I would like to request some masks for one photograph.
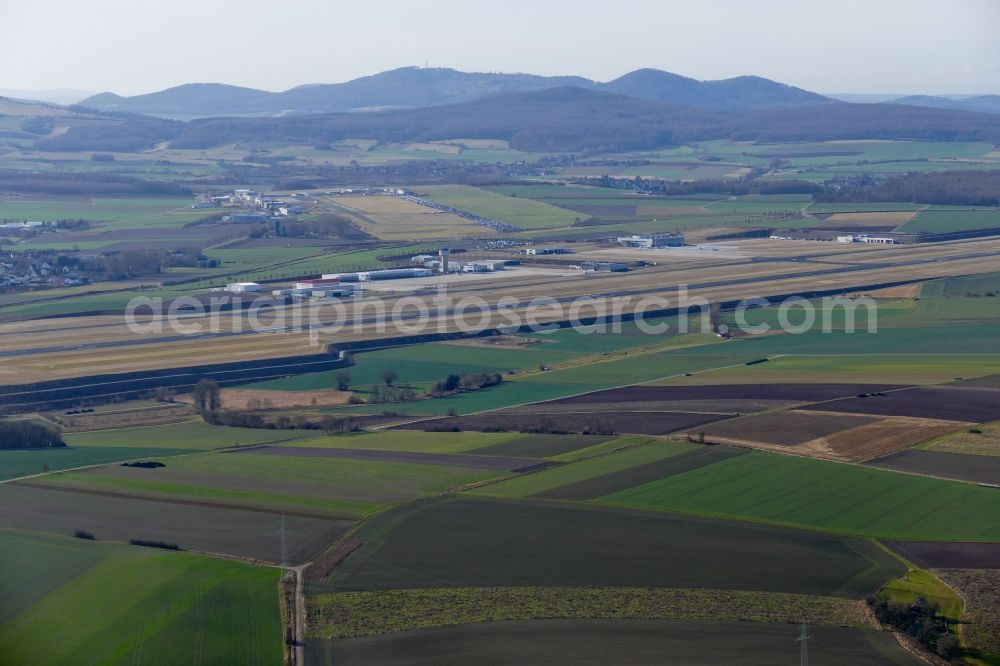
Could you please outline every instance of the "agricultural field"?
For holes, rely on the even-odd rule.
[[[318,437],[295,441],[294,446],[298,448],[312,447],[323,448],[347,448],[370,451],[391,451],[425,453],[471,453],[485,455],[515,456],[545,458],[562,455],[567,452],[599,445],[611,438],[598,436],[526,435],[515,433],[420,432],[409,430],[378,430],[361,433],[350,433],[334,436]]]
[[[821,407],[825,411],[876,415],[921,417],[960,422],[977,423],[1000,420],[1000,390],[994,389],[961,388],[957,386],[916,387],[886,392],[825,402]]]
[[[512,498],[535,496],[548,496],[567,486],[573,486],[620,472],[627,473],[636,468],[674,459],[697,449],[695,445],[676,442],[665,442],[643,438],[633,438],[637,442],[622,449],[580,461],[573,464],[541,471],[536,473],[491,484],[485,484],[469,491],[473,494]]]
[[[384,384],[382,373],[390,369],[398,374],[397,384],[424,388],[453,374],[479,373],[483,372],[498,373],[535,367],[540,363],[575,358],[581,354],[535,347],[490,349],[486,347],[441,343],[429,343],[360,353],[355,356],[355,364],[348,370],[353,391],[362,391],[374,384]],[[265,390],[317,390],[330,389],[335,385],[331,372],[311,373],[246,385],[246,388]]]
[[[891,549],[919,566],[931,569],[1000,569],[1000,544],[993,542],[944,542],[922,541],[899,541],[891,540],[885,542]]]
[[[189,197],[175,198],[109,198],[71,197],[9,196],[0,197],[0,218],[12,220],[31,220],[54,221],[68,219],[84,219],[99,224],[102,231],[154,229],[181,227],[190,222],[205,216],[205,212],[190,209],[193,200]]]
[[[875,418],[851,414],[833,415],[809,411],[790,412],[771,412],[758,416],[753,416],[726,421],[702,428],[707,437],[714,439],[761,441],[778,446],[792,447],[845,430],[876,422]]]
[[[78,664],[83,656],[96,662],[157,664],[210,663],[279,664],[283,651],[278,586],[281,571],[236,562],[162,550],[3,530],[0,536],[0,652],[8,663]]]
[[[1000,423],[994,422],[957,431],[921,444],[918,448],[929,451],[980,456],[1000,456]]]
[[[58,487],[54,484],[25,485],[8,483],[0,486],[0,498],[5,508],[0,520],[0,527],[70,536],[77,530],[89,531],[99,540],[127,542],[133,539],[174,544],[181,549],[280,563],[284,555],[291,564],[308,561],[352,524],[347,520],[317,517],[309,514],[295,515],[276,509],[272,511],[236,508],[209,502],[185,502],[182,497],[157,500],[131,496],[121,493]],[[285,529],[284,550],[281,534]]]
[[[358,520],[385,505],[407,501],[500,476],[508,470],[539,465],[536,459],[442,453],[398,451],[366,447],[366,438],[385,441],[385,434],[349,436],[347,446],[330,447],[316,446],[335,438],[315,439],[312,446],[283,445],[246,448],[237,452],[193,455],[163,460],[165,468],[100,467],[79,473],[48,476],[35,483],[46,488],[189,503],[198,506],[279,511],[332,520]]]
[[[307,651],[311,663],[395,666],[405,662],[419,666],[456,666],[472,661],[514,665],[533,661],[567,661],[584,666],[598,666],[612,662],[626,666],[656,663],[665,653],[685,663],[727,666],[770,666],[776,662],[793,663],[798,657],[797,626],[746,622],[623,620],[551,620],[547,621],[468,624],[414,631],[384,636],[333,641],[311,638]],[[905,651],[886,632],[814,626],[809,631],[816,639],[810,650],[810,663],[827,666],[849,662],[858,666],[916,666],[922,662]]]
[[[809,226],[816,221],[802,214],[810,198],[794,195],[753,195],[737,197],[725,197],[714,195],[684,196],[656,196],[638,195],[627,190],[602,187],[546,184],[499,186],[488,188],[493,192],[511,197],[536,201],[577,213],[581,218],[574,225],[580,233],[618,235],[627,233],[660,232],[714,228],[767,226],[781,228]],[[730,173],[740,167],[724,167]]]
[[[505,587],[501,588],[449,588],[324,594],[313,598],[310,616],[310,633],[316,638],[351,638],[470,623],[566,619],[692,620],[769,622],[792,625],[805,614],[813,624],[852,627],[871,627],[861,602],[840,598],[790,594],[786,593],[653,588]]]
[[[659,411],[597,412],[557,412],[531,411],[523,414],[515,409],[489,412],[464,416],[426,420],[418,426],[428,430],[444,430],[456,428],[463,430],[570,433],[591,434],[602,434],[663,435],[698,427],[727,417],[729,415]]]
[[[716,302],[759,294],[807,293],[823,319],[800,334],[722,335],[671,331],[650,336],[629,322],[619,334],[583,335],[571,330],[392,346],[353,354],[348,391],[337,390],[333,371],[280,375],[307,369],[283,367],[223,394],[224,408],[292,418],[355,417],[365,431],[334,435],[317,430],[220,427],[196,420],[192,406],[145,400],[74,416],[53,408],[37,416],[65,426],[66,449],[0,452],[0,654],[19,663],[75,663],[82,654],[102,663],[277,663],[296,620],[283,604],[296,597],[278,581],[303,565],[307,663],[524,663],[534,659],[580,663],[652,663],[667,656],[693,663],[794,663],[799,619],[809,617],[813,664],[915,664],[888,632],[877,630],[865,605],[868,595],[943,600],[953,620],[961,613],[946,580],[966,599],[962,639],[988,656],[997,651],[994,589],[1000,564],[1000,493],[1000,437],[1000,288],[995,239],[871,248],[737,236],[755,228],[943,232],[1000,228],[997,208],[906,203],[814,203],[810,194],[655,196],[567,182],[576,177],[700,179],[791,178],[822,182],[841,176],[1000,168],[993,145],[977,142],[848,141],[771,144],[719,141],[658,151],[560,160],[541,179],[518,182],[488,166],[519,161],[511,173],[542,157],[487,138],[394,143],[352,139],[313,146],[271,142],[189,151],[161,147],[147,155],[115,154],[116,167],[151,179],[199,181],[197,192],[230,186],[235,173],[259,172],[240,187],[310,193],[306,221],[321,213],[347,214],[364,233],[351,238],[288,237],[238,225],[193,224],[216,211],[191,210],[192,197],[0,196],[0,219],[88,219],[92,229],[40,236],[7,249],[106,251],[194,247],[220,266],[172,268],[159,274],[71,288],[0,295],[0,376],[6,384],[308,353],[387,335],[370,327],[321,336],[316,345],[277,326],[267,335],[133,336],[118,317],[130,298],[200,296],[231,281],[262,281],[268,290],[323,273],[397,266],[447,244],[474,259],[522,255],[524,241],[568,245],[570,256],[532,258],[524,273],[464,281],[454,290],[495,303],[500,296],[614,299],[678,295],[681,283]],[[360,184],[374,180],[402,177],[419,196],[525,229],[511,235],[398,197],[320,195],[319,181],[356,169]],[[101,172],[88,153],[51,155],[0,154],[0,166],[38,164],[38,170]],[[634,252],[607,240],[630,232],[686,231],[689,248]],[[859,333],[846,332],[849,315],[812,297],[836,289],[873,296],[879,310],[858,312]],[[448,374],[501,374],[499,385],[431,398],[424,393]],[[462,161],[481,163],[484,187],[436,182]],[[629,262],[628,273],[580,276],[571,266],[589,259]],[[382,402],[374,389],[390,383],[417,391],[414,400]],[[430,298],[420,282],[382,287],[390,307],[406,293]],[[749,322],[777,326],[780,312],[774,307],[750,310]],[[135,421],[160,410],[167,423],[135,427]],[[736,324],[736,313],[723,312],[712,323]],[[351,317],[377,319],[356,302]],[[224,325],[245,320],[241,312],[227,312]],[[285,178],[264,176],[279,161]],[[455,331],[450,313],[439,330]]]
[[[571,483],[536,494],[535,496],[556,499],[589,500],[649,482],[662,479],[713,464],[721,460],[745,454],[742,450],[722,447],[700,447],[678,455],[616,471],[607,473],[600,476]]]
[[[925,450],[907,450],[876,460],[871,464],[875,467],[903,472],[991,485],[1000,485],[1000,457],[964,454]]]
[[[324,580],[312,585],[312,593],[394,589],[534,586],[657,587],[754,590],[860,598],[902,573],[902,565],[868,541],[724,520],[563,503],[449,497],[432,500],[394,510],[364,524],[354,535],[363,543]]]
[[[834,460],[854,462],[876,459],[905,449],[931,438],[953,430],[961,424],[948,421],[913,417],[877,417],[866,415],[821,411],[825,403],[814,406],[818,411],[802,409],[771,412],[710,424],[698,430],[697,436],[711,442]]]
[[[0,450],[0,481],[25,476],[131,460],[183,455],[203,450],[260,444],[287,440],[302,436],[301,432],[291,431],[233,428],[211,426],[199,420],[166,425],[73,433],[68,433],[64,436],[67,446],[62,448],[31,450]]]
[[[407,415],[441,416],[453,410],[458,414],[469,414],[569,396],[601,389],[623,386],[638,381],[649,381],[751,360],[750,356],[680,356],[667,352],[651,352],[644,353],[632,353],[595,358],[591,357],[569,362],[545,371],[525,371],[494,387],[432,400],[419,400],[399,405]],[[372,406],[361,405],[334,410],[336,414],[371,413]]]
[[[753,452],[603,497],[600,501],[611,505],[742,519],[847,534],[900,539],[943,541],[1000,541],[1000,495],[993,489],[956,482],[761,452]]]
[[[540,229],[568,227],[584,217],[572,211],[529,199],[504,196],[495,192],[473,187],[458,185],[422,186],[415,189],[417,196],[426,196],[437,203],[491,218],[525,229]]]
[[[67,445],[74,447],[104,447],[133,448],[138,446],[198,450],[206,450],[242,446],[250,446],[292,439],[303,436],[293,431],[269,430],[213,426],[199,420],[180,423],[145,427],[95,431],[70,434],[66,436]]]
[[[20,450],[0,450],[0,481],[45,473],[76,468],[142,458],[171,456],[189,453],[189,448],[166,448],[99,446],[71,446],[50,449]]]
[[[411,241],[425,239],[453,239],[464,236],[480,237],[494,233],[491,229],[450,213],[445,213],[402,198],[391,196],[341,196],[323,199],[325,207],[336,213],[347,214],[366,233],[381,240],[398,240]]]
[[[957,590],[966,602],[966,614],[963,618],[967,624],[963,628],[963,638],[971,648],[978,651],[988,664],[1000,662],[1000,616],[997,611],[1000,607],[1000,569],[985,570],[942,569],[936,572],[947,584]]]
[[[929,209],[921,212],[913,219],[900,226],[900,231],[936,233],[1000,228],[1000,209],[961,209],[941,210]]]

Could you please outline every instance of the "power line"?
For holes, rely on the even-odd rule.
[[[808,633],[808,627],[806,619],[804,615],[800,627],[800,634],[796,642],[800,642],[800,666],[808,666],[808,640],[810,637]]]
[[[280,535],[281,545],[281,566],[287,566],[287,555],[286,557],[287,550],[286,527],[286,515],[282,512],[281,519]]]

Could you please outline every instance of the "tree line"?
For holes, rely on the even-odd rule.
[[[57,429],[42,424],[35,421],[19,420],[0,420],[0,449],[21,449],[60,448],[66,446],[61,434]]]

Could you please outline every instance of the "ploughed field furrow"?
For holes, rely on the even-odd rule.
[[[226,452],[232,454],[248,453],[258,455],[293,456],[328,458],[341,458],[359,460],[374,460],[384,462],[399,462],[451,466],[478,469],[506,471],[535,471],[560,464],[552,461],[540,461],[536,459],[464,454],[451,454],[361,449],[282,446],[272,446],[268,445]]]

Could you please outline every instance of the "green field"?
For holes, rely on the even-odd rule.
[[[390,503],[438,493],[457,486],[496,477],[499,473],[478,469],[418,463],[276,455],[259,455],[248,452],[236,454],[208,454],[178,458],[168,462],[168,472],[229,475],[325,487],[336,498],[377,503]]]
[[[297,440],[293,444],[297,447],[332,448],[352,448],[369,450],[438,453],[457,453],[472,452],[484,455],[545,458],[561,460],[605,445],[607,437],[563,435],[525,435],[520,433],[428,432],[405,430],[382,430]]]
[[[191,210],[191,198],[122,198],[58,197],[57,198],[26,197],[0,197],[0,218],[7,219],[47,220],[80,219],[101,223],[101,230],[175,228],[206,216],[206,211]]]
[[[317,437],[296,441],[293,446],[300,447],[333,448],[351,448],[392,451],[403,451],[437,453],[462,453],[483,447],[506,443],[524,436],[517,433],[438,432],[428,432],[397,430],[383,430],[324,437]]]
[[[958,210],[926,210],[921,212],[912,220],[900,227],[900,231],[938,233],[1000,228],[1000,209],[960,209]]]
[[[592,458],[569,465],[558,467],[496,483],[486,485],[472,491],[473,493],[500,497],[526,497],[571,484],[631,468],[636,466],[679,455],[697,449],[698,445],[676,442],[655,441],[651,443],[632,447],[622,451]]]
[[[448,497],[408,505],[376,516],[352,535],[364,544],[337,567],[329,578],[315,586],[313,592],[458,587],[561,586],[665,587],[758,590],[862,598],[905,571],[900,563],[868,541],[760,525],[653,512],[632,511],[576,503]]]
[[[921,540],[960,541],[1000,541],[1000,494],[992,489],[961,483],[827,462],[760,452],[755,452],[612,494],[599,500],[610,505],[735,518],[863,536]]]
[[[0,481],[19,477],[92,465],[98,465],[134,459],[170,456],[189,453],[189,449],[179,448],[124,447],[118,446],[71,446],[63,448],[28,450],[0,450]]]
[[[487,190],[461,185],[443,185],[439,186],[419,186],[417,194],[425,194],[435,202],[505,222],[526,229],[539,229],[565,227],[571,226],[576,220],[586,216],[540,202],[527,199],[504,196]]]
[[[6,664],[68,664],[93,663],[153,665],[157,664],[204,663],[281,664],[283,649],[278,593],[279,570],[188,554],[15,532],[0,531],[0,650]]]
[[[199,420],[181,423],[114,430],[106,430],[67,434],[64,438],[68,445],[74,447],[103,447],[144,448],[157,447],[177,449],[205,450],[241,446],[247,446],[288,440],[303,436],[302,432],[290,431],[213,426]]]
[[[355,365],[348,369],[352,387],[363,391],[373,384],[383,384],[382,372],[393,369],[398,375],[397,384],[408,384],[418,387],[425,387],[452,374],[488,372],[497,373],[534,367],[543,362],[552,363],[573,358],[579,354],[549,349],[543,345],[526,348],[497,348],[441,343],[420,344],[359,353],[355,357]],[[334,383],[331,371],[301,375],[251,384],[247,388],[279,390],[316,390],[331,389]]]
[[[418,415],[443,415],[453,408],[457,414],[466,414],[563,397],[591,391],[659,379],[732,364],[740,364],[753,359],[753,355],[741,354],[738,349],[733,355],[695,355],[681,356],[671,352],[619,355],[607,357],[587,363],[541,372],[536,371],[512,378],[498,386],[442,398],[396,404],[395,408],[407,414]],[[337,414],[372,413],[372,406],[361,405],[334,410]]]

